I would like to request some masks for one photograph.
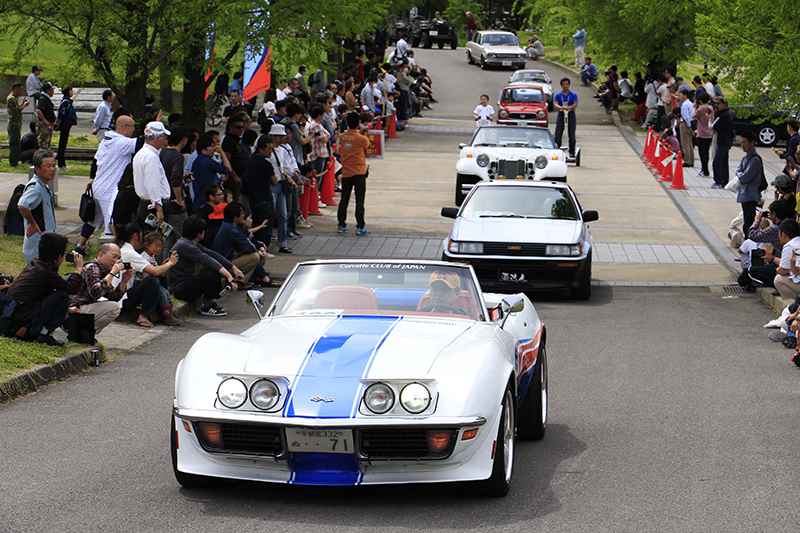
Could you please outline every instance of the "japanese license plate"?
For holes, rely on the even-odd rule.
[[[430,30],[432,31],[429,31],[429,35],[432,36],[438,36],[438,31],[434,30]]]
[[[500,282],[517,283],[527,283],[526,273],[520,272],[511,272],[499,271],[498,275],[498,279]]]
[[[502,64],[502,66],[510,66],[512,65],[512,61],[503,61]]]
[[[289,452],[333,453],[342,454],[354,454],[353,435],[352,430],[346,429],[327,429],[323,430],[296,428],[287,428],[286,433]]]

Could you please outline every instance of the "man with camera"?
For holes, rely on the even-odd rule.
[[[133,273],[130,267],[126,267],[121,258],[121,250],[117,244],[106,243],[101,246],[96,259],[84,265],[81,274],[83,278],[84,285],[78,293],[71,297],[70,306],[76,308],[69,311],[94,315],[95,334],[99,333],[119,315],[121,309],[119,302],[123,297]],[[104,297],[108,301],[98,301]]]
[[[7,290],[6,296],[18,303],[12,316],[9,336],[28,341],[34,341],[52,346],[60,346],[64,343],[52,337],[52,332],[62,325],[67,316],[69,304],[69,295],[76,294],[85,287],[82,275],[83,259],[79,254],[64,254],[68,240],[65,236],[54,233],[43,234],[39,242],[38,258],[33,259],[31,264],[23,269]],[[75,273],[66,280],[59,275],[58,270],[65,259],[74,264]]]
[[[133,161],[134,185],[135,191],[141,200],[137,214],[138,221],[141,227],[149,226],[156,227],[168,221],[171,188],[164,169],[159,157],[160,150],[167,146],[167,140],[171,132],[167,130],[162,122],[155,121],[147,124],[144,131],[145,145],[135,155]]]

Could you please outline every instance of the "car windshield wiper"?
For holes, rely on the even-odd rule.
[[[501,213],[488,213],[480,214],[478,218],[527,218],[526,216],[513,213]]]
[[[506,143],[506,146],[530,146],[530,144],[526,142],[522,141],[518,142],[512,142]]]
[[[498,144],[494,143],[477,143],[472,146],[498,146]]]

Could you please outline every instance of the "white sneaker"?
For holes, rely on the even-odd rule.
[[[308,228],[313,227],[313,224],[312,224],[308,221],[305,219],[301,219],[297,222],[301,225]]]
[[[328,204],[322,203],[324,202],[319,202],[318,208],[319,207],[321,209],[329,207],[326,205]]]
[[[766,329],[773,329],[782,328],[785,323],[785,321],[780,317],[777,318],[769,322],[763,326]]]
[[[275,255],[268,252],[266,255],[267,259],[272,259],[276,256]]]

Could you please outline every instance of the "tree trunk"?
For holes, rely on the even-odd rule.
[[[185,127],[197,129],[200,133],[205,131],[205,93],[206,89],[205,76],[207,69],[205,58],[204,39],[198,39],[189,44],[186,56],[189,60],[185,63],[182,104],[182,111]]]

